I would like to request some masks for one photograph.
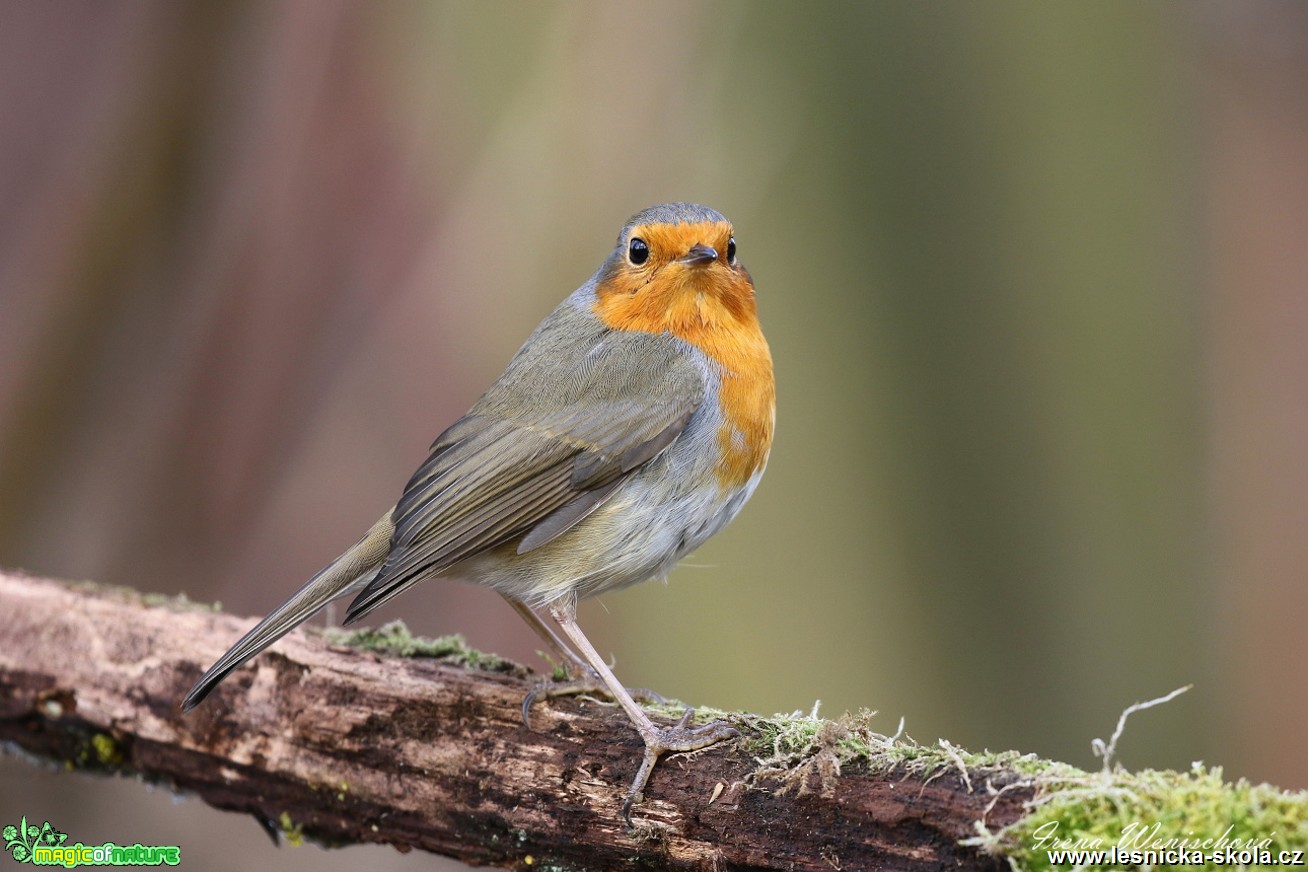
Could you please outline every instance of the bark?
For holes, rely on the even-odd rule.
[[[958,844],[982,818],[993,829],[1015,820],[1030,792],[1020,788],[995,797],[966,783],[957,771],[930,778],[898,772],[874,774],[847,765],[838,776],[812,765],[807,793],[758,778],[746,721],[742,738],[698,753],[661,760],[629,828],[620,814],[623,792],[640,760],[640,743],[620,709],[587,699],[550,699],[533,707],[531,730],[521,722],[520,705],[533,679],[522,667],[498,662],[477,670],[422,656],[389,656],[333,642],[319,631],[297,631],[230,678],[198,710],[183,718],[177,704],[202,671],[253,621],[128,591],[0,573],[0,741],[75,768],[134,775],[197,795],[212,807],[251,814],[272,831],[291,829],[330,844],[379,842],[443,854],[473,864],[516,868],[769,869],[1000,869],[1000,861]],[[1004,783],[1004,772],[988,773],[991,784]]]

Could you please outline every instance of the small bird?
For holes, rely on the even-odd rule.
[[[246,634],[203,675],[181,704],[187,713],[230,673],[333,600],[353,593],[344,623],[353,623],[421,580],[446,577],[484,586],[501,594],[568,666],[569,681],[543,689],[546,696],[601,687],[623,707],[645,744],[643,760],[622,805],[628,819],[662,753],[700,749],[738,734],[724,721],[693,727],[691,708],[675,726],[656,726],[576,624],[576,603],[583,598],[666,575],[680,559],[727,525],[753,493],[767,462],[775,424],[775,385],[770,351],[759,325],[753,279],[738,258],[732,224],[714,209],[690,203],[672,203],[645,209],[629,219],[600,269],[541,322],[492,386],[467,413],[439,436],[398,500],[358,541]],[[524,721],[537,690],[523,702]],[[551,616],[562,637],[540,614]]]

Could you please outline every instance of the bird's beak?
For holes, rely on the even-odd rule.
[[[678,263],[689,266],[700,266],[716,261],[718,257],[718,253],[713,247],[703,244],[696,244],[689,249],[686,255],[678,259]]]

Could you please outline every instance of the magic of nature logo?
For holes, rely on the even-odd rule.
[[[60,866],[68,869],[77,866],[174,866],[180,864],[180,848],[176,846],[119,845],[109,842],[99,845],[67,844],[67,834],[56,830],[48,820],[41,826],[30,824],[24,816],[18,825],[5,825],[0,833],[5,841],[5,849],[15,861],[41,866]]]

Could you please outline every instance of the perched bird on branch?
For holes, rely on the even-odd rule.
[[[192,709],[227,675],[336,598],[353,594],[345,622],[352,623],[420,581],[448,577],[497,590],[568,664],[570,680],[531,692],[524,704],[524,719],[534,697],[601,688],[621,704],[645,743],[644,758],[625,798],[624,815],[639,799],[658,758],[666,752],[700,749],[737,734],[725,721],[693,727],[691,709],[675,726],[657,726],[623,686],[575,621],[578,599],[666,575],[679,560],[729,523],[752,494],[765,468],[774,430],[775,388],[770,351],[759,326],[752,278],[738,259],[733,227],[723,215],[702,205],[675,203],[648,208],[630,219],[599,270],[546,317],[472,409],[440,435],[396,504],[357,542],[251,630],[206,672],[182,703],[184,712]]]

